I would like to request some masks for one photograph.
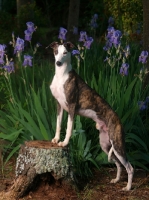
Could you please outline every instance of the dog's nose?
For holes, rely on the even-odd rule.
[[[62,64],[62,62],[58,61],[56,63],[57,66],[61,66]]]

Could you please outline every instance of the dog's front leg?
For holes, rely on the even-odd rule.
[[[72,134],[73,124],[73,120],[70,114],[68,114],[68,118],[67,125],[66,135],[64,141],[63,142],[59,142],[58,145],[58,146],[62,146],[63,147],[68,145],[70,138]]]
[[[61,104],[57,103],[57,115],[56,130],[55,136],[52,140],[52,143],[58,143],[58,142],[60,138],[61,125],[63,113],[63,108],[59,105]]]
[[[63,142],[59,142],[58,145],[63,147],[68,145],[70,138],[72,134],[73,124],[75,113],[75,109],[76,105],[77,104],[73,103],[69,105],[68,108],[69,112],[68,110],[68,116],[67,127],[66,134],[65,138]]]

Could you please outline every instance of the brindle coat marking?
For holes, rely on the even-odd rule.
[[[53,48],[55,57],[55,75],[52,82],[50,86],[51,91],[58,103],[58,111],[56,132],[55,136],[52,140],[53,143],[58,143],[59,146],[66,146],[68,143],[71,136],[75,113],[87,117],[92,118],[96,123],[96,127],[99,131],[100,145],[104,152],[108,153],[108,159],[109,161],[113,160],[117,167],[117,177],[110,182],[115,183],[119,181],[121,172],[121,164],[125,167],[128,174],[128,181],[127,186],[122,190],[130,190],[132,182],[133,174],[133,169],[130,163],[126,160],[125,146],[124,133],[122,125],[118,116],[112,109],[108,103],[98,94],[85,83],[76,72],[72,69],[71,62],[71,55],[69,49],[74,46],[70,43],[71,42],[59,45],[57,42],[53,42],[50,46]],[[63,108],[68,112],[68,118],[66,134],[64,142],[58,142],[60,138],[61,120],[62,122]]]
[[[123,129],[120,121],[117,115],[112,109],[108,103],[98,94],[85,83],[77,73],[73,70],[72,69],[69,73],[69,77],[65,84],[64,85],[64,91],[66,96],[66,100],[68,105],[69,111],[69,113],[73,121],[74,115],[75,114],[79,114],[79,109],[85,110],[90,109],[96,112],[96,114],[100,120],[104,122],[108,128],[109,136],[110,139],[116,143],[117,148],[117,152],[124,157],[125,157],[125,146]],[[118,135],[113,134],[113,130],[117,129]],[[111,146],[111,144],[110,143],[109,150]]]

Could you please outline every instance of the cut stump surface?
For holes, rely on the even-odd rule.
[[[73,174],[72,174],[68,148],[64,147],[60,147],[48,141],[27,141],[29,142],[25,142],[25,144],[21,146],[17,160],[16,165],[16,178],[13,185],[7,195],[12,197],[16,199],[20,197],[24,196],[29,189],[32,188],[33,182],[35,185],[34,181],[37,176],[43,174],[50,173],[52,177],[56,180],[63,180],[66,184],[66,182],[70,184],[72,183],[73,178]]]

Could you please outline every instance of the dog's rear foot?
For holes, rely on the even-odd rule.
[[[109,182],[112,183],[116,183],[120,180],[116,178],[114,179],[113,179]]]
[[[130,191],[131,189],[131,187],[127,186],[123,188],[122,187],[122,191]]]

